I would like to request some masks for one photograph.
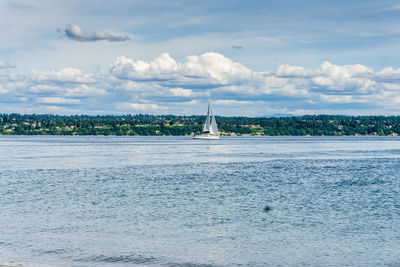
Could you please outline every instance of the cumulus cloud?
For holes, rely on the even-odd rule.
[[[327,61],[323,62],[318,71],[319,72],[323,74],[325,74],[338,79],[353,76],[360,76],[369,74],[374,73],[372,69],[360,64],[350,65],[345,65],[341,66],[333,64]]]
[[[114,62],[111,67],[111,73],[115,76],[121,79],[126,79],[136,81],[162,81],[174,79],[177,75],[178,71],[181,67],[176,62],[168,53],[164,53],[150,62],[146,62],[141,60],[135,61],[133,59],[122,56],[117,58]]]
[[[312,80],[313,84],[312,85],[315,89],[331,91],[336,93],[343,92],[342,94],[365,94],[376,93],[384,85],[376,78],[376,73],[372,69],[360,64],[352,65],[346,65],[340,66],[332,64],[329,62],[324,62],[318,70],[315,71],[316,75]]]
[[[11,75],[13,74],[6,74],[0,75],[0,93],[2,97],[3,104],[0,108],[4,111],[29,113],[32,112],[38,112],[42,113],[46,111],[67,114],[72,114],[81,109],[80,113],[86,113],[85,110],[94,110],[98,104],[103,108],[107,105],[107,89],[113,83],[111,77],[105,78],[92,73],[87,73],[75,68],[62,68],[64,69],[47,71],[39,70],[33,70],[25,74]],[[73,105],[74,109],[68,108]],[[38,107],[46,107],[41,109]]]
[[[344,91],[349,90],[355,91],[359,90],[364,91],[369,89],[374,83],[369,77],[373,76],[374,71],[372,69],[360,64],[350,65],[345,65],[341,66],[335,65],[329,62],[324,62],[316,72],[313,81],[317,86],[326,86],[327,89],[336,90],[340,90]]]
[[[169,54],[165,53],[149,62],[141,60],[136,60],[123,56],[116,59],[111,66],[110,71],[112,75],[119,79],[127,80],[133,83],[130,87],[133,91],[141,87],[137,84],[151,82],[159,88],[167,87],[172,88],[168,91],[174,96],[187,97],[200,97],[199,93],[192,90],[205,90],[214,89],[225,92],[231,92],[246,95],[258,95],[267,94],[287,95],[294,96],[307,95],[307,89],[311,82],[308,78],[315,74],[311,71],[298,66],[282,65],[274,72],[255,72],[237,62],[235,62],[221,54],[213,52],[209,52],[199,55],[194,55],[188,56],[184,62],[178,62],[172,58]]]
[[[74,68],[62,68],[64,69],[47,71],[41,70],[32,70],[24,75],[15,76],[14,78],[9,77],[7,82],[5,84],[5,88],[9,91],[19,92],[21,94],[39,95],[41,96],[46,95],[52,97],[78,97],[103,96],[107,94],[107,90],[105,88],[109,86],[112,82],[106,78]]]
[[[0,59],[0,69],[15,68],[17,67],[16,64],[9,62],[1,61]]]
[[[0,92],[3,103],[8,100],[12,103],[33,103],[44,106],[51,106],[58,112],[56,107],[71,107],[84,113],[96,110],[107,112],[141,112],[146,113],[177,112],[188,113],[200,110],[199,106],[206,105],[208,99],[215,99],[214,104],[217,109],[234,112],[232,115],[237,115],[237,108],[249,106],[254,113],[246,109],[243,114],[256,115],[264,115],[275,110],[285,110],[284,114],[296,114],[305,111],[311,115],[313,110],[317,113],[344,113],[343,107],[353,113],[359,109],[365,113],[369,106],[381,111],[400,112],[400,69],[389,67],[376,71],[364,65],[337,65],[330,62],[324,62],[318,67],[312,70],[299,66],[283,64],[272,70],[260,72],[255,71],[218,53],[209,52],[204,54],[187,56],[181,63],[166,52],[150,61],[138,60],[123,56],[116,58],[110,67],[110,73],[101,75],[80,70],[76,68],[64,68],[57,70],[33,70],[25,74],[0,73]],[[65,109],[59,108],[59,112],[69,112]]]
[[[189,97],[193,95],[193,91],[189,89],[178,88],[174,88],[169,90],[172,94],[172,95],[176,96]]]
[[[308,77],[312,75],[314,73],[313,72],[302,67],[298,66],[292,66],[287,64],[283,64],[283,65],[278,66],[277,70],[275,71],[275,75],[278,77]]]
[[[130,37],[126,35],[114,35],[107,32],[104,32],[96,30],[93,31],[89,34],[85,33],[78,25],[74,24],[68,24],[65,30],[65,35],[70,39],[82,42],[92,42],[104,40],[115,42],[127,41],[130,40]]]
[[[198,56],[199,55],[188,56],[186,61],[183,66],[183,75],[190,77],[202,77],[210,80],[214,83],[222,85],[234,84],[248,81],[251,77],[252,71],[241,64],[233,61],[221,54],[212,52],[208,52]]]
[[[314,77],[312,80],[315,85],[320,86],[326,87],[328,86],[332,86],[334,83],[330,78],[322,76],[317,76],[319,77]]]
[[[209,52],[201,55],[187,56],[185,63],[177,63],[167,52],[161,55],[150,62],[146,62],[141,60],[135,60],[123,56],[116,59],[112,65],[110,70],[113,75],[118,78],[136,81],[159,81],[166,85],[183,85],[180,87],[196,87],[200,85],[209,86],[219,86],[240,83],[250,78],[252,71],[241,64],[233,61],[218,53]]]
[[[188,56],[184,62],[178,62],[166,53],[150,61],[136,60],[126,57],[120,57],[115,60],[110,69],[112,75],[119,79],[133,83],[135,88],[141,88],[140,84],[146,84],[150,82],[157,92],[164,92],[164,93],[153,93],[159,97],[169,98],[169,96],[187,98],[204,98],[208,95],[202,95],[196,91],[206,89],[209,96],[218,96],[217,105],[241,105],[250,99],[297,99],[306,105],[335,104],[368,104],[375,105],[379,102],[385,105],[394,101],[383,100],[390,96],[382,93],[400,90],[399,86],[395,79],[400,78],[400,69],[387,68],[377,72],[370,68],[361,64],[347,65],[336,65],[330,62],[323,62],[316,70],[310,70],[303,67],[286,64],[282,64],[272,71],[256,72],[218,53],[210,52],[204,54]],[[169,94],[165,94],[165,89],[168,88]]]
[[[387,67],[376,73],[376,77],[379,79],[388,80],[396,80],[400,79],[400,68],[396,69],[395,69],[392,67]]]

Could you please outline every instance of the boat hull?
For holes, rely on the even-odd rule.
[[[193,136],[193,139],[219,139],[219,136],[217,135],[204,134],[202,135],[197,135]]]

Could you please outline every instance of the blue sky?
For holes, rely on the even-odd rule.
[[[204,114],[209,99],[213,102],[215,112],[219,115],[234,116],[259,116],[277,114],[344,114],[361,115],[374,114],[391,115],[400,113],[400,1],[315,1],[246,1],[242,0],[222,1],[164,1],[133,0],[95,1],[6,0],[0,2],[0,28],[2,35],[0,46],[0,113],[113,114],[141,113],[162,114]]]

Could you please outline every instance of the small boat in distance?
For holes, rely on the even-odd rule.
[[[212,109],[210,102],[208,104],[208,108],[207,115],[203,130],[203,133],[198,135],[193,136],[194,139],[219,139],[219,134],[213,110]]]

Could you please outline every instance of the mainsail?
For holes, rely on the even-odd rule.
[[[211,107],[210,103],[208,103],[208,108],[207,115],[203,130],[203,133],[209,133],[214,135],[218,135],[218,131],[216,122],[213,111]]]
[[[211,124],[210,133],[215,134],[213,135],[217,135],[219,134],[218,131],[216,122],[213,111],[211,109],[212,117]]]
[[[211,124],[210,117],[210,113],[211,107],[209,102],[208,104],[208,108],[207,115],[203,130],[203,133],[210,133],[210,128]]]

